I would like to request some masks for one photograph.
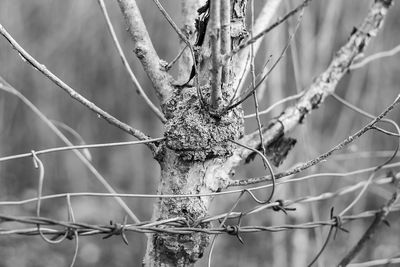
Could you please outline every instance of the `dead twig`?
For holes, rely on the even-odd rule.
[[[53,73],[47,69],[45,65],[41,64],[35,59],[19,45],[16,41],[7,31],[0,23],[0,32],[23,59],[37,70],[44,74],[48,78],[58,86],[70,95],[71,97],[79,102],[95,113],[96,113],[98,117],[105,119],[109,123],[134,136],[140,140],[146,140],[150,138],[139,130],[132,127],[114,117],[93,103],[88,100],[80,94],[74,89],[65,83]],[[155,146],[151,144],[147,146],[154,152],[156,150]]]

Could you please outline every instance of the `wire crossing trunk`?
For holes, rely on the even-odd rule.
[[[223,168],[226,159],[231,156],[235,145],[228,140],[237,140],[243,133],[243,115],[241,110],[235,109],[220,118],[214,118],[205,110],[200,108],[201,104],[195,88],[186,88],[168,102],[166,108],[169,112],[165,135],[166,140],[158,157],[161,168],[161,177],[158,190],[158,194],[178,195],[205,194],[218,191],[226,187],[229,177],[229,170]],[[178,234],[156,233],[149,236],[145,261],[147,266],[189,266],[202,257],[210,242],[210,235],[202,233]],[[156,203],[153,214],[154,221],[172,218],[182,218],[180,226],[203,228],[209,228],[209,223],[198,223],[199,218],[207,217],[211,196],[197,197],[162,198]]]
[[[222,1],[221,10],[214,10],[222,15],[220,23],[213,23],[212,6],[208,0],[202,7],[199,3],[193,6],[188,3],[184,4],[191,7],[191,11],[197,13],[197,20],[192,22],[194,31],[186,32],[193,45],[193,54],[186,48],[180,68],[185,65],[187,70],[182,72],[183,76],[191,72],[190,77],[181,77],[177,79],[187,83],[183,85],[174,85],[171,95],[163,103],[163,111],[167,120],[164,133],[165,139],[160,152],[156,157],[161,167],[161,176],[157,194],[179,195],[206,194],[219,191],[227,186],[231,169],[225,163],[237,146],[230,140],[237,140],[243,136],[244,126],[243,113],[240,106],[225,112],[221,112],[235,96],[238,81],[242,78],[243,69],[237,66],[243,64],[243,54],[234,55],[224,62],[222,53],[227,54],[231,48],[237,47],[248,36],[245,21],[246,0],[216,0]],[[192,266],[205,252],[211,241],[211,235],[199,232],[193,233],[159,233],[149,234],[146,255],[144,261],[144,266]],[[210,196],[194,197],[160,198],[155,205],[152,220],[157,221],[180,217],[181,221],[174,221],[170,226],[188,227],[194,227],[205,230],[210,227],[209,223],[200,223],[201,219],[208,215],[211,198]],[[212,97],[215,89],[220,90],[216,106],[212,105]],[[217,41],[223,49],[212,49]],[[189,65],[187,58],[192,59]],[[218,81],[215,85],[212,81]]]

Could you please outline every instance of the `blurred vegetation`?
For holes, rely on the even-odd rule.
[[[96,1],[71,0],[67,1],[39,0],[24,1],[0,0],[0,22],[25,49],[67,83],[111,114],[154,137],[162,136],[162,126],[136,93],[113,45]],[[347,39],[352,29],[362,21],[370,5],[370,1],[315,1],[306,10],[301,27],[290,49],[259,94],[262,98],[261,108],[267,107],[277,100],[307,87],[326,66],[334,53]],[[63,122],[77,131],[87,143],[100,143],[132,140],[130,136],[111,126],[68,96],[41,74],[23,62],[4,38],[0,38],[0,75],[29,99],[52,120]],[[218,237],[213,256],[213,266],[301,266],[309,261],[321,246],[328,229],[324,229],[271,233],[260,233],[243,236],[245,245],[240,244],[235,237],[224,236]],[[298,140],[298,145],[280,170],[314,157],[327,150],[369,121],[332,99],[328,99],[321,109],[313,113],[294,135]],[[155,193],[160,170],[145,146],[123,147],[91,150],[94,165],[108,180],[119,193]],[[399,55],[374,62],[347,75],[339,85],[337,93],[358,106],[374,114],[381,112],[399,92],[400,76]],[[24,104],[10,94],[0,91],[0,157],[46,148],[64,145]],[[38,237],[1,236],[0,241],[0,266],[69,266],[73,254],[74,242],[64,242],[59,245],[48,245]],[[104,240],[99,237],[81,237],[77,266],[139,266],[145,249],[145,235],[128,234],[129,247],[116,237]],[[44,194],[87,191],[100,192],[106,191],[70,151],[40,157],[46,166]],[[0,201],[25,199],[36,196],[37,173],[30,158],[0,163]],[[341,209],[352,200],[352,195],[341,198],[298,207],[297,213],[286,215],[269,211],[244,220],[243,224],[271,224],[296,223],[329,218],[330,207]],[[178,39],[151,1],[138,1],[154,45],[161,58],[170,61],[178,52]],[[110,220],[122,221],[124,213],[114,200],[106,198],[78,198],[71,200],[77,220],[105,225]],[[283,199],[332,191],[356,180],[366,180],[365,174],[344,179],[325,179],[279,187],[276,195]],[[382,229],[363,251],[358,259],[365,260],[392,256],[400,247],[399,225],[398,221],[389,228]],[[156,100],[150,84],[140,65],[131,52],[131,42],[125,28],[119,8],[115,1],[106,1],[118,36],[140,82],[152,99]],[[395,6],[390,10],[383,29],[368,47],[367,54],[390,49],[400,43],[400,5]],[[358,239],[370,221],[366,220],[347,224],[346,228],[351,230],[350,234],[340,233],[335,241],[330,242],[323,256],[326,266],[335,263]],[[257,70],[261,69],[267,58],[271,55],[276,58],[285,44],[289,30],[293,28],[296,18],[292,19],[266,37],[257,59]],[[377,157],[360,158],[355,156],[342,160],[330,160],[309,172],[347,171],[375,165],[385,160]],[[367,133],[364,137],[341,153],[394,149],[395,139],[376,133]],[[388,191],[371,188],[366,198],[354,208],[354,212],[380,207],[389,195]],[[67,216],[65,200],[44,201],[42,215],[64,220]],[[141,219],[150,219],[153,201],[128,198],[127,202]],[[237,177],[255,177],[263,174],[262,163],[257,161],[237,170]],[[34,215],[35,204],[18,207],[0,207],[0,212],[15,215]],[[225,211],[231,207],[233,198],[225,197],[214,203],[212,212]],[[180,1],[162,1],[170,13],[179,23]],[[286,0],[280,10],[281,14],[299,2]],[[400,123],[400,113],[397,108],[389,117]],[[249,132],[257,128],[254,121],[248,121],[246,127]],[[253,112],[253,103],[245,103],[246,112]],[[250,201],[241,203],[241,207],[253,205]],[[198,266],[207,266],[205,258]],[[264,125],[269,118],[263,117]],[[263,1],[254,1],[260,6]]]

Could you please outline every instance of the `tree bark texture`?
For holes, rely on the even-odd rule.
[[[182,195],[217,192],[227,187],[229,180],[229,170],[223,168],[226,161],[233,153],[235,146],[230,140],[237,140],[243,136],[243,113],[241,108],[234,109],[222,116],[212,116],[208,109],[211,108],[211,93],[212,61],[220,59],[212,56],[212,42],[220,38],[215,31],[211,31],[211,24],[206,28],[206,32],[200,32],[200,23],[207,24],[209,9],[208,2],[198,10],[197,39],[204,38],[204,42],[195,47],[197,63],[199,67],[200,89],[195,82],[184,88],[176,86],[171,96],[165,103],[164,108],[167,120],[164,136],[167,138],[157,158],[161,167],[161,176],[158,190],[158,194],[169,194]],[[201,233],[173,235],[164,233],[158,233],[149,235],[147,250],[144,262],[145,266],[190,266],[203,256],[211,241],[211,235]],[[211,197],[160,198],[154,207],[153,220],[160,220],[177,217],[184,217],[188,225],[203,228],[209,228],[209,224],[196,224],[197,220],[207,216]],[[236,12],[241,12],[241,26],[235,25],[236,29],[232,41],[238,44],[246,36],[244,13],[246,1],[236,0],[231,3],[236,6]],[[221,96],[220,104],[227,104],[234,92],[234,88],[226,88]],[[204,103],[200,102],[198,88],[201,92]],[[238,15],[234,14],[236,20]],[[209,37],[213,33],[213,38]],[[198,36],[202,34],[206,36]]]
[[[175,82],[160,64],[160,60],[152,45],[134,0],[119,0],[120,5],[134,43],[134,51],[141,61],[152,82],[161,102],[166,119],[164,136],[166,140],[160,144],[155,157],[161,166],[161,175],[157,194],[183,195],[218,192],[233,184],[230,175],[233,168],[250,157],[252,151],[236,147],[230,140],[238,140],[249,147],[261,149],[261,145],[268,146],[270,153],[286,154],[278,155],[277,166],[294,144],[293,140],[286,139],[285,134],[303,122],[306,116],[313,110],[318,108],[326,97],[333,92],[338,82],[348,70],[354,59],[361,55],[369,41],[379,29],[391,1],[385,0],[375,1],[362,25],[352,33],[348,41],[336,54],[328,68],[313,82],[294,106],[288,108],[279,116],[262,129],[265,144],[261,144],[258,132],[244,136],[244,124],[243,113],[240,106],[225,113],[217,114],[212,112],[211,102],[212,88],[216,86],[212,81],[218,80],[221,100],[218,104],[226,108],[239,85],[248,63],[248,48],[234,55],[225,63],[231,67],[224,66],[225,77],[229,77],[229,81],[224,80],[223,89],[220,80],[221,71],[213,74],[216,67],[221,68],[220,60],[223,56],[219,46],[212,48],[213,43],[219,42],[220,23],[207,24],[210,17],[210,1],[200,1],[202,6],[197,10],[197,19],[191,23],[184,19],[183,33],[193,43],[194,59],[187,50],[181,64],[192,69],[180,72],[191,77],[176,77]],[[144,266],[192,266],[205,252],[211,241],[210,235],[205,233],[175,234],[162,232],[149,234]],[[197,223],[208,214],[211,197],[195,197],[159,198],[155,205],[152,220],[156,221],[174,218],[182,218],[183,226],[210,228],[209,223]],[[222,50],[226,53],[236,48],[249,38],[246,28],[246,0],[230,0],[230,48],[225,46],[227,42],[225,35]],[[182,5],[186,17],[196,17],[189,11],[195,11],[195,0]],[[271,21],[271,13],[262,11],[260,15],[266,21]],[[265,3],[276,10],[279,1],[271,0]],[[193,79],[194,66],[188,64],[196,64],[197,76]],[[226,17],[221,26],[226,28]],[[255,25],[264,25],[258,19]],[[189,81],[182,85],[176,81]]]

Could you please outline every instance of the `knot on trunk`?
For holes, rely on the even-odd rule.
[[[230,156],[233,149],[232,145],[228,140],[236,140],[243,134],[243,118],[241,114],[241,110],[235,109],[219,118],[212,117],[209,112],[202,107],[197,94],[196,88],[191,88],[186,88],[175,94],[169,99],[166,105],[170,115],[165,127],[166,146],[170,149],[174,150],[184,160],[189,161],[193,160],[198,161],[204,161],[216,157]],[[209,99],[209,87],[202,87],[204,99]]]

